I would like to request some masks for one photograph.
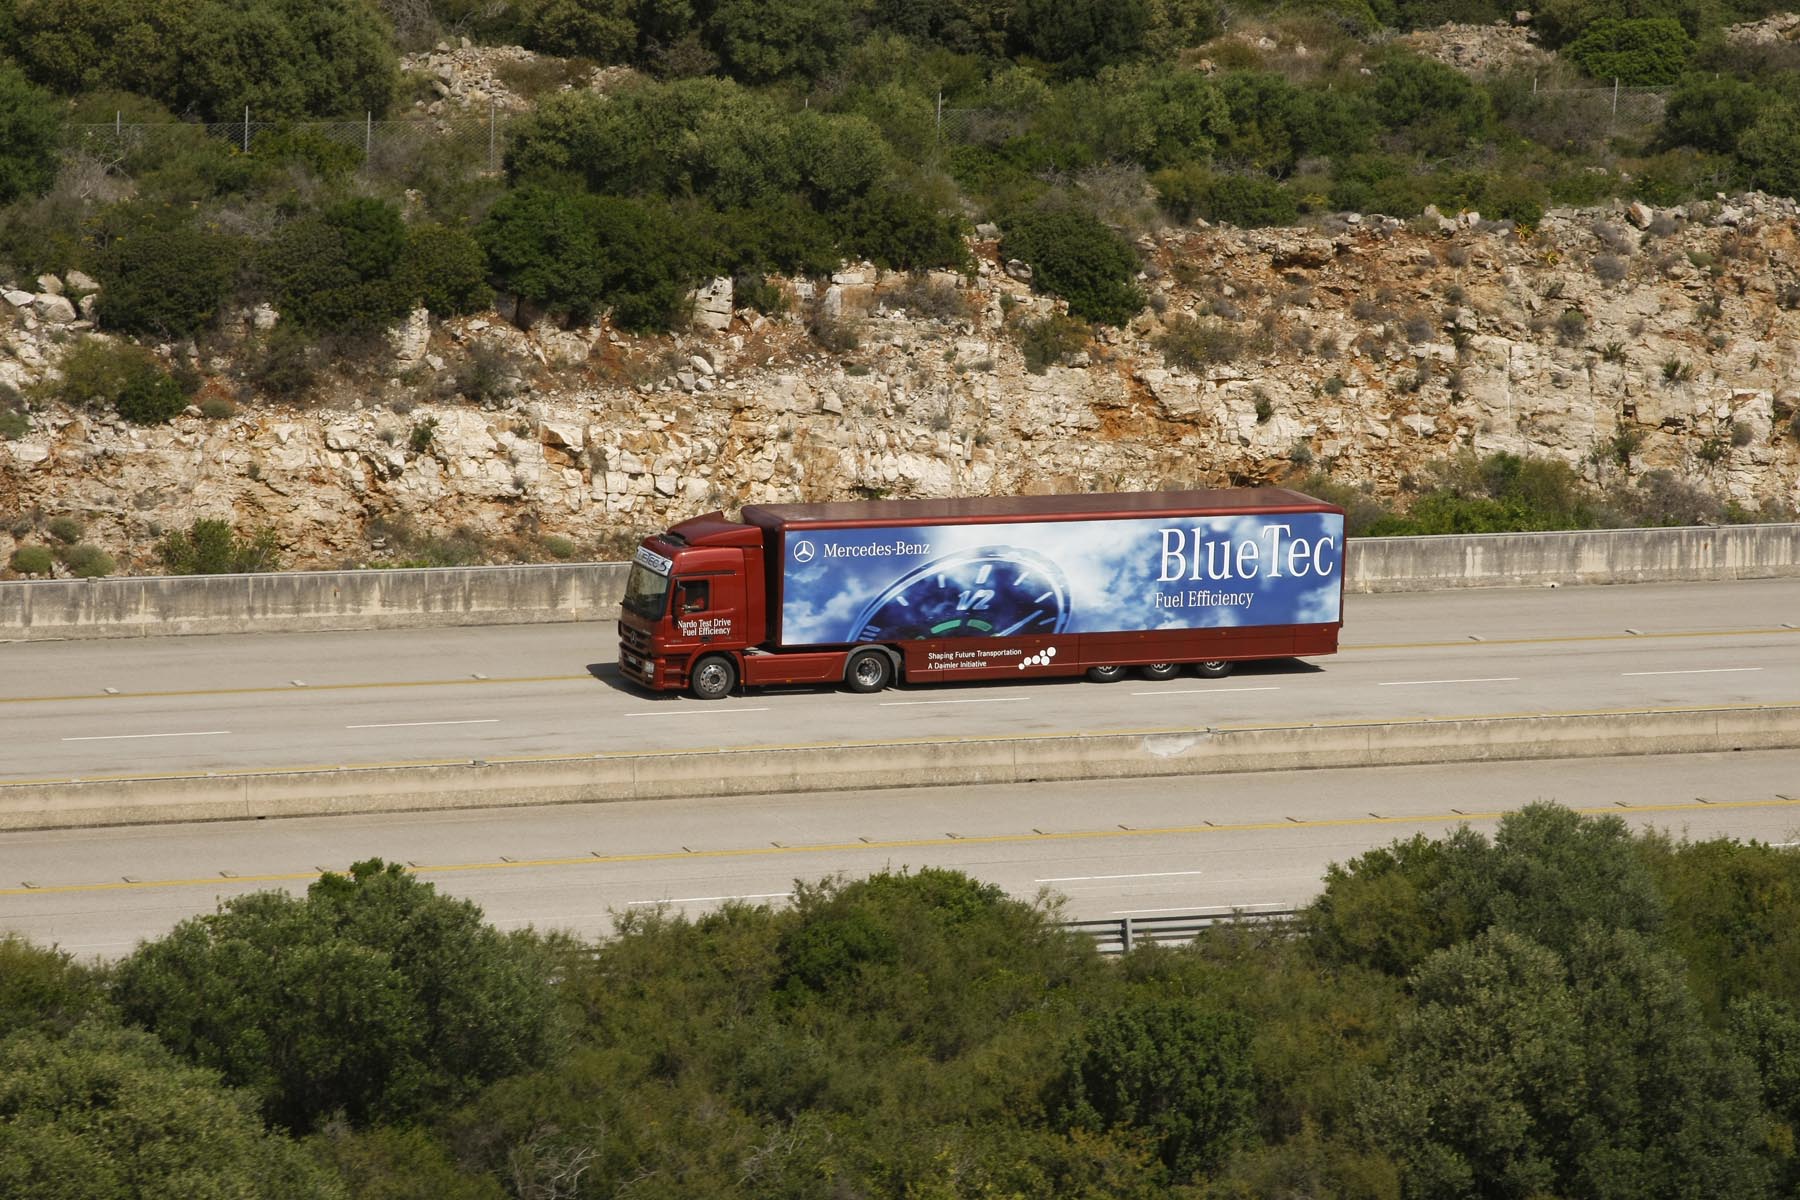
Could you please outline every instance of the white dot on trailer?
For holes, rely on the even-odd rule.
[[[1044,652],[1045,658],[1053,658],[1057,652],[1057,648],[1053,646],[1047,648]]]

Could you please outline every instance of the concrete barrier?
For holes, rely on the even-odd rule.
[[[406,767],[0,784],[0,830],[466,808],[948,785],[1196,775],[1255,771],[1800,748],[1800,704],[1663,711],[1621,711],[1373,724],[1195,728],[1125,733],[753,748],[675,753],[615,753],[543,760],[473,761]]]
[[[1800,577],[1800,524],[1734,526],[1356,539],[1350,542],[1346,566],[1346,589],[1353,592],[1423,591],[1470,587],[1671,582]]]
[[[0,641],[114,638],[160,635],[408,628],[612,619],[622,594],[628,563],[593,563],[539,566],[347,571],[187,577],[128,577],[81,581],[0,581]],[[1800,577],[1800,524],[1351,540],[1346,555],[1346,589],[1362,593],[1478,587]]]

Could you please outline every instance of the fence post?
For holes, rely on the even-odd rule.
[[[489,169],[490,173],[497,171],[496,151],[497,147],[497,131],[496,127],[497,115],[497,102],[495,98],[490,96],[489,147]]]
[[[250,148],[250,108],[246,104],[244,112],[244,119],[242,139],[242,151],[247,154]]]
[[[1617,76],[1615,78],[1613,87],[1612,102],[1612,116],[1616,119],[1617,113],[1620,82]]]
[[[372,153],[372,112],[366,110],[365,125],[365,160],[364,169],[367,170]]]

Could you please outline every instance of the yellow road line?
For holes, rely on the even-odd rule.
[[[334,691],[461,686],[482,686],[594,680],[592,675],[584,673],[576,675],[551,675],[524,677],[468,678],[429,680],[356,682],[350,683],[152,691],[0,698],[2,704],[45,703],[96,700],[109,701],[135,699],[183,698],[261,694],[297,694]]]
[[[19,697],[0,697],[0,704],[49,703],[106,700],[181,698],[267,694],[292,694],[354,690],[593,681],[592,674],[578,674],[480,679],[465,678],[430,680],[379,681],[293,686],[265,686],[234,688],[170,690]],[[1339,653],[1385,650],[1435,649],[1669,639],[1764,636],[1800,633],[1800,629],[1780,628],[1710,631],[1679,631],[1654,633],[1557,636],[1397,643],[1341,644]]]
[[[1213,734],[1302,729],[1337,730],[1391,726],[1429,726],[1449,723],[1587,717],[1611,717],[1767,710],[1785,712],[1800,709],[1800,701],[1601,709],[1533,711],[1394,718],[1385,720],[1353,719],[1326,721],[1005,733],[801,743],[765,743],[724,746],[672,747],[643,750],[613,750],[510,756],[471,757],[260,767],[226,771],[90,775],[0,780],[0,793],[8,788],[182,780],[240,779],[329,772],[505,765],[830,750],[862,750],[1113,737],[1201,737]]]
[[[1136,828],[1114,828],[1044,833],[977,835],[777,846],[757,846],[695,851],[657,851],[625,854],[565,856],[531,859],[412,865],[407,869],[418,875],[660,862],[870,852],[972,845],[994,845],[1401,825],[1446,824],[1499,820],[1509,809],[1405,815],[1281,820]],[[0,897],[34,896],[168,888],[215,887],[225,884],[267,884],[311,881],[320,877],[318,871],[18,887],[0,889]],[[1589,815],[1621,815],[1800,807],[1800,797],[1774,796],[1767,799],[1602,805],[1572,808],[1574,812]]]
[[[1352,651],[1459,648],[1522,645],[1721,637],[1739,637],[1800,634],[1800,628],[1779,627],[1775,628],[1707,631],[1682,631],[1529,637],[1525,638],[1466,638],[1449,641],[1406,643],[1340,643],[1339,653]]]

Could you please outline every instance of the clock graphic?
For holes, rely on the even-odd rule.
[[[1003,636],[1062,633],[1070,618],[1069,587],[1059,566],[1035,552],[1012,547],[990,546],[953,553],[911,570],[865,606],[852,627],[859,642]]]

